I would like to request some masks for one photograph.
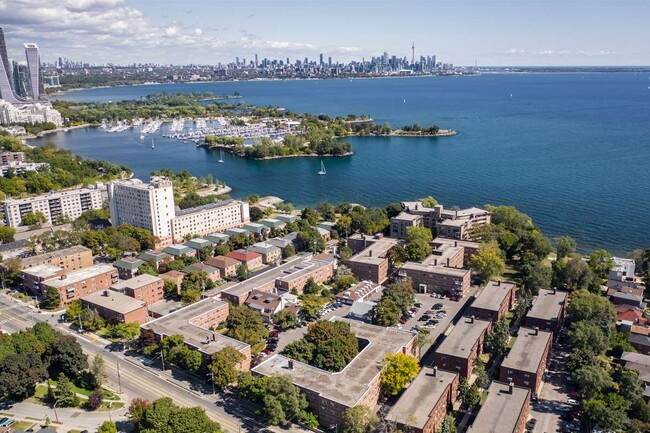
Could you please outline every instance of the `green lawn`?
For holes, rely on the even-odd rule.
[[[508,348],[512,348],[514,346],[515,342],[517,339],[517,337],[510,337],[510,339],[508,343]]]
[[[15,423],[11,426],[11,428],[17,430],[26,430],[30,428],[30,427],[34,427],[36,425],[32,422],[24,421],[19,421]]]

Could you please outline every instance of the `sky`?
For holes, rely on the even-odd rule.
[[[39,43],[42,61],[53,61],[59,57],[96,64],[156,63],[161,64],[227,64],[237,57],[251,60],[257,52],[260,59],[317,59],[320,53],[337,61],[368,59],[384,52],[410,58],[412,42],[417,55],[436,55],[439,61],[461,65],[501,66],[650,65],[650,0],[354,0],[235,0],[0,0],[0,24],[4,29],[10,58],[24,59],[23,42]]]

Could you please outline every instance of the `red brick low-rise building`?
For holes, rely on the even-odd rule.
[[[503,382],[508,383],[513,382],[515,385],[528,388],[535,394],[539,391],[545,370],[548,357],[552,344],[552,333],[529,328],[520,327],[517,338],[514,344],[501,364],[499,379]]]
[[[63,269],[68,273],[92,266],[93,264],[93,256],[91,250],[81,245],[70,247],[56,251],[28,257],[20,260],[21,269],[25,269],[41,265],[47,265],[56,266]]]
[[[508,282],[503,282],[499,281],[489,281],[483,289],[481,293],[472,303],[470,307],[470,314],[478,318],[485,320],[497,321],[504,317],[513,306],[515,299],[516,285]]]
[[[60,277],[65,275],[66,271],[60,267],[46,264],[43,264],[22,270],[20,275],[21,277],[21,285],[35,295],[40,295],[42,291],[41,284],[45,281],[54,278]]]
[[[565,315],[565,309],[568,296],[567,292],[552,289],[550,290],[540,290],[539,294],[534,300],[530,309],[526,315],[525,320],[525,326],[532,328],[536,327],[543,331],[548,331],[557,336],[562,327]]]
[[[61,302],[64,305],[81,298],[89,294],[105,290],[118,282],[118,271],[113,266],[107,265],[96,265],[81,270],[65,274],[58,277],[49,279],[41,282],[41,295],[43,296],[50,286],[59,291]]]
[[[471,318],[461,318],[449,335],[443,341],[436,351],[434,365],[441,369],[459,373],[460,377],[467,379],[471,376],[475,360],[482,352],[484,339],[490,327],[490,322]]]
[[[148,311],[145,303],[124,294],[110,290],[106,290],[91,294],[81,298],[82,307],[96,311],[100,316],[110,323],[125,323],[136,322],[140,324],[146,323],[148,316]]]
[[[111,286],[112,290],[119,292],[138,300],[145,302],[148,307],[164,298],[164,280],[161,278],[147,274],[143,274],[127,280],[119,282]]]
[[[177,291],[180,295],[181,285],[182,281],[185,275],[183,272],[174,270],[172,270],[165,273],[158,275],[165,281],[169,281],[175,284],[177,288]],[[163,285],[164,288],[164,282]]]
[[[433,368],[423,368],[416,378],[412,381],[386,416],[386,420],[394,424],[405,431],[416,433],[437,433],[440,429],[448,408],[456,401],[459,378],[458,373],[444,371]]]
[[[236,260],[240,263],[244,265],[250,270],[261,268],[263,266],[263,262],[262,255],[258,253],[254,252],[248,252],[244,250],[239,250],[228,253],[226,256]]]
[[[231,278],[236,276],[237,266],[241,263],[233,258],[226,256],[220,255],[212,258],[208,260],[204,261],[205,264],[216,268],[220,271],[221,278]]]
[[[531,391],[527,388],[520,387],[495,381],[492,382],[488,389],[487,397],[480,409],[473,423],[467,432],[470,433],[524,433],[526,424],[530,409],[530,405]]]

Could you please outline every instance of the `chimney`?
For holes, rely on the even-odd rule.
[[[216,334],[214,333],[212,333],[212,341],[216,341]]]
[[[497,286],[500,286],[501,284],[501,280],[497,280]]]
[[[289,370],[293,370],[294,366],[294,361],[290,359],[288,361],[288,368]]]
[[[104,296],[108,297],[109,295],[109,291],[107,290],[105,290],[103,294],[103,296]]]
[[[534,335],[537,336],[539,332],[539,328],[540,327],[536,326],[534,328]]]
[[[370,257],[372,257],[372,250],[369,250],[368,255]]]
[[[457,247],[458,245],[457,241],[454,241],[454,247]]]
[[[555,295],[557,291],[557,289],[558,288],[554,287],[552,289],[552,294]]]
[[[434,259],[434,266],[437,266],[437,259]]]
[[[514,392],[514,382],[510,381],[508,385],[510,395],[511,394],[515,393]]]
[[[473,324],[475,320],[475,316],[473,315],[471,316],[470,317],[470,324]]]
[[[447,258],[447,263],[446,264],[448,268],[450,265],[450,258]]]
[[[60,280],[64,280],[66,279],[66,275],[64,274],[63,273],[60,277]]]
[[[437,375],[437,370],[438,370],[437,366],[434,366],[432,370],[433,370],[433,377],[436,377]]]

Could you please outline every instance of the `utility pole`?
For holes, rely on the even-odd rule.
[[[119,364],[119,360],[117,360],[117,374],[119,391],[120,395],[122,393],[121,382],[120,368]]]
[[[56,400],[53,406],[53,408],[55,415],[56,422],[59,423],[59,421],[58,414],[56,410],[56,406],[60,401],[62,399],[57,399],[59,400]]]
[[[83,327],[82,323],[81,312],[78,316],[80,331],[81,332],[83,332]]]
[[[161,351],[161,358],[162,366],[162,370],[165,371],[164,356],[162,348]]]

